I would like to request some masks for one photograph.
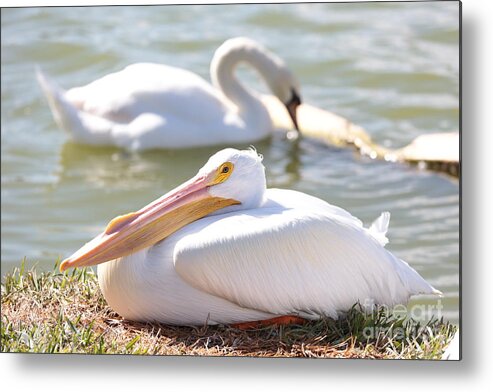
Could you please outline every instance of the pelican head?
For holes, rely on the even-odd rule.
[[[253,149],[241,151],[232,148],[228,148],[218,152],[212,156],[204,166],[199,170],[198,175],[210,175],[210,173],[218,172],[222,173],[226,171],[228,177],[222,181],[216,183],[209,187],[208,191],[211,196],[237,200],[240,204],[229,207],[225,210],[220,210],[221,213],[228,212],[232,210],[256,208],[263,203],[266,188],[265,169],[262,163],[262,157]]]
[[[194,177],[136,212],[132,212],[112,219],[102,233],[86,244],[71,256],[63,261],[60,266],[61,271],[74,267],[91,266],[129,255],[137,251],[151,246],[167,237],[189,223],[213,213],[225,213],[234,210],[259,207],[264,201],[266,187],[265,170],[261,158],[254,149],[244,151],[228,148],[213,155]]]

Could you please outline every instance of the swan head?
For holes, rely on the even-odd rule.
[[[258,71],[268,85],[273,95],[277,97],[286,107],[296,129],[298,129],[297,116],[297,108],[301,103],[300,86],[298,80],[290,70],[282,59],[259,43],[251,39],[244,37],[237,37],[226,40],[216,51],[211,63],[211,76],[213,84],[217,87],[221,88],[226,95],[230,96],[234,96],[239,86],[233,82],[231,76],[237,64],[243,62],[249,64]]]
[[[136,212],[132,212],[112,219],[102,233],[86,244],[71,256],[63,261],[60,266],[61,271],[74,267],[90,266],[127,256],[139,250],[147,248],[164,239],[184,226],[207,215],[229,212],[233,210],[248,209],[258,207],[264,202],[266,189],[265,172],[261,156],[253,149],[244,151],[228,148],[213,155],[194,177]]]
[[[297,80],[290,70],[283,64],[282,64],[273,76],[267,80],[271,90],[273,93],[285,106],[296,129],[299,130],[297,119],[297,108],[301,103],[301,99],[299,91],[299,84]]]

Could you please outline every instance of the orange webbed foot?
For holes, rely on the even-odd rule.
[[[245,330],[260,328],[275,325],[305,324],[307,320],[298,316],[288,315],[285,316],[281,316],[269,319],[231,324],[231,326],[238,329]]]

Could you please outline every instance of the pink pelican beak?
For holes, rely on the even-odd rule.
[[[63,261],[59,267],[62,272],[69,268],[90,266],[127,256],[140,250],[149,247],[162,240],[186,225],[219,209],[236,204],[241,204],[237,200],[211,196],[208,191],[209,187],[225,181],[229,175],[222,174],[218,170],[207,174],[199,174],[138,211],[119,216],[110,221],[105,230],[92,240],[83,246],[71,256]]]

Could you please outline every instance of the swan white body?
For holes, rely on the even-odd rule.
[[[247,38],[235,38],[227,41],[217,50],[211,63],[211,76],[214,87],[199,76],[189,71],[164,65],[148,63],[133,64],[118,72],[107,75],[85,86],[63,91],[38,70],[38,80],[46,96],[55,119],[59,126],[67,131],[75,141],[87,144],[102,145],[112,145],[132,150],[140,150],[156,148],[170,148],[174,149],[223,144],[252,142],[268,137],[273,127],[269,114],[258,94],[243,86],[233,74],[238,64],[243,62],[255,68],[269,85],[276,96],[287,106],[293,98],[293,92],[297,98],[298,84],[281,59],[257,43]],[[291,114],[295,117],[295,108],[291,108]]]
[[[162,203],[177,203],[192,187],[194,193],[205,175],[209,179],[222,162],[230,162],[235,173],[206,189],[207,197],[224,197],[242,202],[220,209],[180,228],[163,240],[129,255],[98,265],[99,285],[110,306],[123,317],[134,320],[154,320],[168,324],[193,325],[246,322],[274,318],[281,315],[294,315],[309,319],[325,316],[336,317],[358,302],[368,310],[377,304],[392,305],[406,303],[413,294],[440,294],[412,268],[384,248],[390,214],[384,213],[368,229],[348,212],[309,195],[289,190],[265,189],[264,169],[256,152],[227,149],[215,154],[193,180],[136,213],[128,217],[118,218],[108,226],[106,231],[62,263],[62,268],[98,264],[114,254],[97,259],[104,246],[113,249],[126,246],[124,240],[119,244],[112,236],[117,236],[146,213]]]

